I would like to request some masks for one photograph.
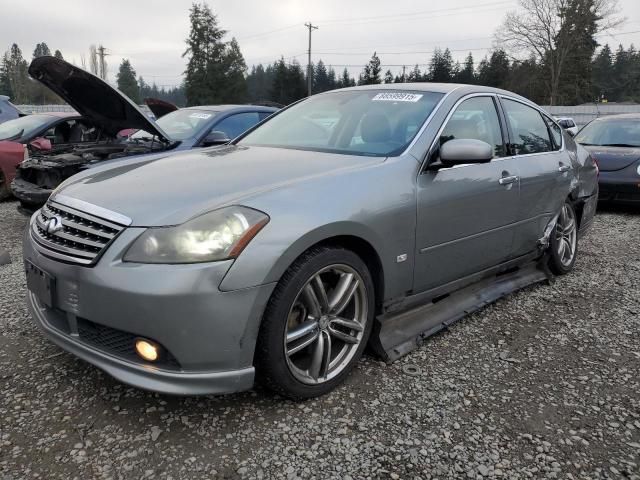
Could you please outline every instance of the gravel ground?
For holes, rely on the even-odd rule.
[[[423,347],[390,366],[370,357],[364,358],[344,385],[325,397],[298,404],[260,390],[224,397],[171,397],[144,392],[123,385],[44,340],[30,320],[25,307],[25,282],[20,259],[20,238],[27,221],[16,212],[14,202],[0,203],[0,251],[8,248],[14,263],[0,267],[0,479],[45,478],[174,478],[381,478],[404,479],[489,478],[640,479],[640,211],[601,211],[589,236],[583,239],[575,271],[552,284],[528,288],[478,312],[426,342]],[[418,374],[405,366],[418,366]]]

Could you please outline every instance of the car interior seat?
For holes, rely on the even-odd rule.
[[[54,132],[54,144],[61,144],[68,143],[70,135],[70,127],[68,122],[62,122],[55,127]]]

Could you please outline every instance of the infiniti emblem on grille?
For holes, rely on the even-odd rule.
[[[62,218],[58,215],[54,215],[47,221],[46,225],[46,229],[47,233],[52,234],[53,234],[62,230],[63,229]]]

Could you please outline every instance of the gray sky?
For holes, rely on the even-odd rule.
[[[307,33],[304,23],[310,21],[321,27],[313,33],[313,62],[320,58],[340,72],[345,64],[355,76],[374,51],[378,51],[385,71],[389,67],[395,74],[402,70],[401,65],[427,64],[434,47],[450,47],[455,58],[462,60],[470,50],[478,62],[492,45],[492,35],[503,19],[505,12],[516,7],[516,0],[449,0],[445,2],[431,2],[412,0],[262,0],[208,1],[218,18],[220,26],[237,38],[247,64],[269,63],[282,56],[289,60],[295,57],[302,65],[306,65]],[[108,50],[109,80],[114,81],[118,65],[123,57],[130,59],[135,69],[147,82],[167,86],[179,84],[186,60],[181,58],[189,28],[188,15],[191,0],[154,1],[148,0],[57,0],[53,2],[0,0],[0,50],[4,51],[13,42],[17,42],[26,58],[30,58],[36,43],[45,41],[52,50],[60,49],[67,60],[80,64],[81,54],[86,56],[90,44],[103,44]],[[621,15],[628,19],[618,30],[619,34],[598,39],[603,43],[640,46],[640,0],[619,0]]]

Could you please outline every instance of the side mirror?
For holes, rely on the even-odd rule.
[[[216,145],[220,145],[225,144],[231,141],[227,134],[221,131],[212,131],[202,140],[201,144],[203,147]]]
[[[29,146],[33,149],[39,151],[48,151],[52,150],[52,144],[50,140],[42,137],[40,137],[33,140],[29,143]]]
[[[451,166],[459,164],[483,163],[487,163],[492,160],[494,151],[492,146],[483,141],[472,139],[454,139],[446,142],[440,148],[440,162],[445,166]]]

